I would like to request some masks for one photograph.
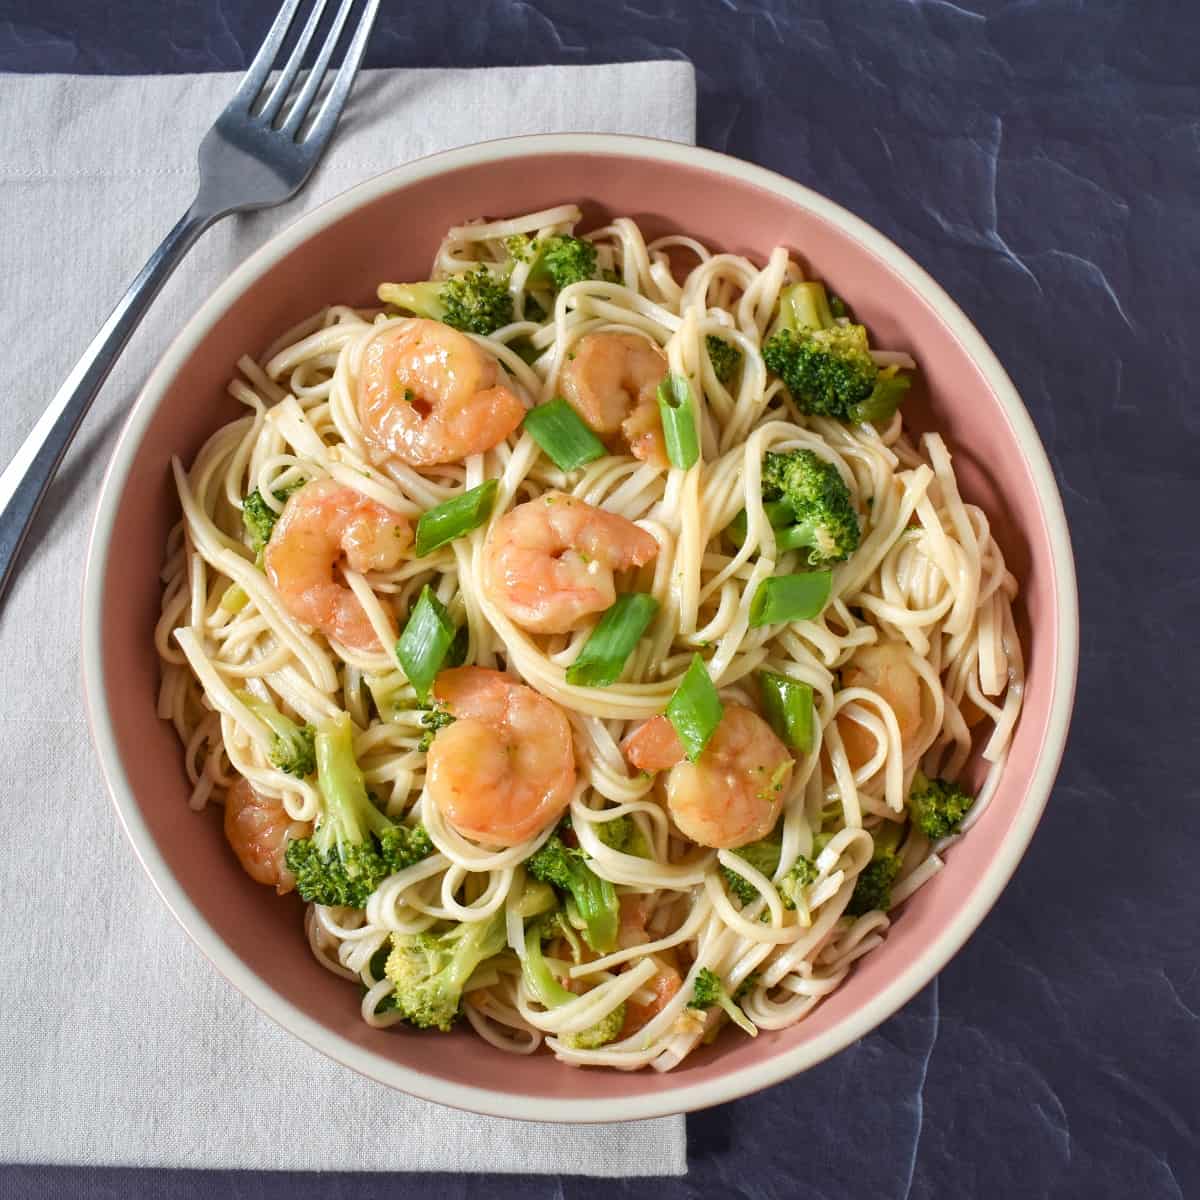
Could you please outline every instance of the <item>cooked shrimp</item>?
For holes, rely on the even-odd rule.
[[[657,387],[668,374],[667,359],[657,345],[642,336],[612,332],[588,334],[580,340],[560,376],[563,395],[593,431],[611,440],[619,434],[634,457],[657,466],[668,466],[657,398]]]
[[[646,931],[647,924],[654,907],[654,897],[644,893],[623,893],[619,898],[619,913],[618,946],[622,949],[647,943],[651,940]]]
[[[615,600],[614,572],[644,565],[656,556],[659,547],[654,537],[626,519],[560,492],[549,492],[515,507],[492,526],[484,550],[484,587],[498,607],[523,628],[538,633],[564,633],[576,629],[589,615],[607,610]]]
[[[626,738],[622,748],[629,762],[639,770],[669,771],[666,784],[667,807],[676,826],[685,836],[698,844],[716,848],[735,848],[764,837],[776,825],[793,765],[791,754],[763,719],[741,705],[728,704],[714,734],[695,764],[688,761],[673,727],[665,715],[651,718]]]
[[[378,648],[378,638],[363,608],[351,589],[336,578],[336,569],[342,558],[353,571],[388,570],[397,564],[413,539],[410,519],[331,479],[321,479],[307,484],[289,497],[265,550],[263,565],[285,608],[298,620],[353,648],[363,650]]]
[[[860,687],[876,692],[891,706],[899,728],[902,748],[906,754],[913,746],[922,724],[921,679],[908,661],[908,651],[901,643],[891,642],[865,646],[856,652],[841,672],[842,687]],[[836,717],[837,728],[852,769],[857,770],[872,758],[877,749],[876,736],[842,710]]]
[[[256,882],[274,886],[281,896],[295,888],[295,878],[284,863],[288,839],[309,837],[312,832],[312,823],[293,820],[287,813],[281,801],[265,797],[255,791],[245,778],[240,778],[227,792],[224,811],[224,833],[243,868]]]
[[[417,467],[460,461],[467,456],[491,449],[513,432],[525,414],[525,405],[509,387],[497,384],[498,362],[467,335],[435,320],[415,319],[387,327],[371,339],[365,350],[358,391],[358,410],[364,436],[376,461],[395,459]]]
[[[569,802],[576,775],[571,729],[564,712],[553,702],[501,672],[477,667],[461,667],[440,672],[434,686],[434,695],[447,706],[455,721],[437,732],[428,751],[426,787],[445,820],[460,834],[489,846],[506,847],[525,841],[559,819]]]
[[[665,965],[652,979],[649,984],[655,998],[648,1003],[642,1004],[631,999],[627,1001],[623,1024],[617,1040],[623,1040],[639,1030],[661,1011],[672,998],[678,993],[682,985],[682,979],[678,971],[673,967]]]

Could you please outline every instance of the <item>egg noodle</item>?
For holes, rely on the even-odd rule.
[[[314,726],[346,712],[354,723],[353,752],[375,801],[391,818],[425,825],[436,852],[382,880],[362,909],[308,904],[306,936],[320,964],[362,987],[361,1017],[376,1028],[400,1022],[381,963],[394,937],[504,916],[508,947],[478,967],[465,990],[464,1019],[491,1045],[525,1055],[544,1045],[568,1064],[669,1070],[725,1022],[722,1009],[689,1007],[700,971],[714,971],[757,1030],[795,1024],[842,983],[856,960],[882,944],[892,918],[886,911],[846,912],[880,830],[903,823],[914,773],[956,780],[976,751],[988,767],[976,801],[956,833],[935,843],[908,823],[890,901],[893,910],[942,868],[944,848],[980,817],[996,782],[1022,701],[1023,660],[1011,610],[1017,588],[981,509],[961,499],[947,446],[935,432],[913,439],[897,413],[875,426],[802,415],[760,352],[784,288],[804,278],[784,247],[759,264],[676,235],[649,242],[629,218],[587,233],[603,276],[543,294],[547,315],[527,321],[529,263],[510,260],[511,238],[573,233],[581,212],[567,205],[525,216],[452,228],[437,251],[432,277],[440,280],[483,263],[507,280],[517,319],[476,342],[497,358],[503,381],[530,407],[552,401],[581,337],[606,330],[643,335],[657,344],[695,399],[701,459],[689,469],[661,467],[615,451],[570,472],[559,470],[522,426],[490,451],[431,468],[373,459],[355,401],[366,345],[383,328],[409,319],[334,304],[285,334],[257,361],[244,356],[228,389],[246,413],[214,432],[188,469],[172,463],[184,517],[167,540],[157,647],[163,666],[158,710],[182,738],[194,811],[221,802],[240,776],[302,829],[324,805],[317,775],[299,779],[271,765],[271,732],[239,696],[247,692]],[[426,791],[427,713],[410,684],[385,714],[372,699],[371,682],[398,669],[392,647],[426,584],[469,635],[466,662],[505,671],[563,708],[573,733],[576,775],[568,809],[573,841],[622,898],[622,944],[610,954],[547,959],[576,996],[548,1008],[523,978],[525,862],[555,830],[554,824],[516,846],[487,847],[458,834]],[[663,799],[661,777],[628,766],[620,743],[645,720],[663,713],[697,652],[724,702],[762,711],[755,675],[766,670],[812,687],[814,744],[797,758],[782,798],[778,882],[803,855],[816,869],[791,908],[769,878],[729,850],[699,846],[681,835]],[[658,543],[657,557],[618,586],[653,594],[659,610],[614,684],[575,686],[565,678],[595,622],[568,634],[531,634],[512,620],[483,585],[487,531],[514,506],[553,489],[632,520]],[[499,489],[489,521],[421,558],[408,551],[393,569],[341,573],[377,633],[379,649],[352,649],[295,620],[246,543],[241,507],[254,489],[276,510],[289,487],[327,476],[415,522],[421,513],[493,478]],[[831,595],[819,617],[757,627],[750,602],[763,579],[801,569],[796,552],[778,553],[761,492],[764,454],[803,448],[838,468],[862,525],[859,548],[833,569]],[[838,675],[862,646],[892,642],[920,689],[920,727],[904,735],[887,691]],[[605,1044],[583,1049],[573,1037],[629,1003],[649,1018]],[[705,345],[711,334],[742,351],[740,370],[722,384]],[[618,851],[601,838],[603,822],[630,817],[639,849]],[[843,738],[851,728],[873,745],[866,761],[853,766]],[[754,892],[749,901],[731,892],[723,867],[735,867]],[[739,548],[723,533],[744,509],[747,530]],[[898,350],[872,352],[879,365],[915,366]],[[637,902],[638,924],[630,933],[623,914]]]

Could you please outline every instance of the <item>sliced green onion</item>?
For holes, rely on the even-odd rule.
[[[755,627],[813,618],[820,614],[828,601],[831,591],[832,571],[826,570],[793,575],[769,577],[760,583],[751,602],[749,614],[749,626]]]
[[[592,631],[574,662],[567,668],[566,679],[569,684],[596,687],[608,686],[618,679],[629,656],[658,610],[658,602],[650,595],[631,593],[620,595]]]
[[[479,527],[490,516],[498,488],[498,480],[493,479],[425,512],[417,524],[415,552],[417,557],[423,556]]]
[[[701,657],[696,653],[681,682],[668,703],[666,714],[678,736],[688,759],[693,762],[697,760],[722,719],[724,708]]]
[[[811,752],[813,742],[813,688],[809,685],[780,674],[762,671],[758,677],[764,713],[771,726],[786,744],[803,753]]]
[[[660,383],[657,392],[657,399],[663,427],[666,452],[672,466],[683,469],[691,468],[699,459],[699,446],[696,422],[690,387],[685,377],[677,375],[671,375]]]
[[[427,584],[422,591],[395,648],[397,659],[422,702],[428,701],[430,688],[445,660],[458,632],[447,611]]]
[[[225,611],[236,614],[242,611],[250,602],[249,596],[239,584],[231,584],[224,592],[220,601],[220,607]]]
[[[524,418],[523,427],[561,470],[572,470],[603,456],[606,452],[604,445],[565,399],[558,397],[529,411]]]
[[[469,646],[469,627],[464,622],[457,630],[444,660],[443,668],[448,669],[464,665],[467,661]]]

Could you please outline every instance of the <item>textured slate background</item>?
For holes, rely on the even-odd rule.
[[[474,1177],[249,1175],[233,1173],[0,1168],[0,1197],[231,1197],[291,1200],[400,1197],[606,1197],[836,1198],[997,1196],[1107,1198],[1200,1196],[1200,885],[1194,863],[1200,840],[1200,793],[1192,769],[1200,555],[1189,509],[1196,508],[1200,417],[1183,380],[1200,373],[1195,279],[1200,259],[1200,4],[1154,0],[984,2],[720,0],[582,4],[564,0],[385,5],[367,65],[458,66],[688,57],[698,68],[700,143],[769,166],[827,193],[888,233],[946,286],[993,344],[1031,409],[1062,485],[1079,565],[1083,624],[1078,713],[1059,783],[1031,850],[993,914],[940,978],[884,1027],[828,1063],[764,1094],[689,1118],[690,1177],[666,1182]],[[123,0],[0,0],[0,70],[141,73],[243,68],[275,8],[275,0]]]

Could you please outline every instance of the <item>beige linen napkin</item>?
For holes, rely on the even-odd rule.
[[[280,209],[228,220],[206,233],[165,289],[127,349],[66,461],[0,617],[0,766],[6,821],[0,856],[0,1161],[297,1170],[553,1172],[604,1175],[680,1174],[687,1168],[682,1117],[614,1126],[542,1126],[473,1116],[417,1101],[357,1076],[293,1039],[252,1008],[202,957],[165,910],[120,834],[89,746],[78,679],[79,586],[94,498],[119,425],[147,372],[182,323],[229,272],[276,230],[336,192],[410,158],[482,139],[531,132],[578,130],[640,133],[691,142],[694,135],[694,80],[690,64],[665,62],[611,66],[364,72],[326,160],[298,198]],[[0,463],[8,459],[131,278],[192,197],[197,142],[236,87],[229,75],[117,78],[0,75],[0,322],[8,346]]]

